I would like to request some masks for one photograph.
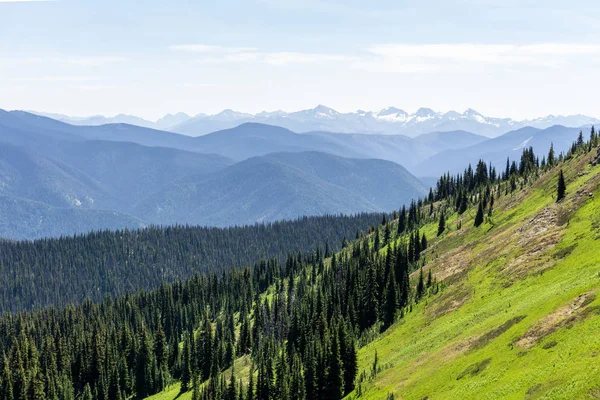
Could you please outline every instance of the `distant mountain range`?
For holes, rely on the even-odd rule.
[[[319,136],[299,135],[282,128],[248,123],[234,130],[196,138],[129,125],[75,126],[24,112],[0,111],[0,237],[24,239],[79,233],[97,229],[135,228],[152,224],[193,224],[226,226],[295,218],[300,216],[375,211],[390,211],[427,192],[425,185],[400,165],[384,160],[346,158],[312,150],[330,142]],[[221,148],[233,157],[205,153]],[[329,151],[350,152],[331,142]],[[241,147],[225,147],[221,143],[240,143]]]
[[[465,167],[470,162],[473,166],[480,158],[496,167],[498,172],[504,171],[507,157],[512,161],[519,161],[524,148],[533,147],[536,154],[540,160],[547,155],[552,143],[557,156],[560,152],[566,152],[579,135],[580,128],[569,128],[558,125],[543,129],[528,127],[509,132],[501,136],[478,143],[467,147],[444,150],[422,161],[412,168],[421,177],[438,177],[446,172],[457,173],[463,172]],[[588,138],[589,132],[585,132],[585,137]]]
[[[275,153],[243,161],[212,175],[185,178],[163,188],[156,194],[148,197],[136,206],[133,214],[145,220],[163,224],[171,224],[184,221],[193,224],[216,226],[226,226],[295,218],[301,215],[348,214],[364,211],[391,211],[426,193],[426,186],[407,171],[404,167],[388,161],[372,159],[350,159],[319,152],[302,152],[298,153]]]
[[[495,137],[512,130],[528,126],[543,129],[556,125],[576,127],[600,123],[598,119],[583,115],[557,116],[551,115],[536,119],[519,121],[508,118],[487,117],[471,108],[461,113],[454,111],[443,113],[427,108],[422,108],[411,114],[395,107],[391,107],[378,111],[359,111],[348,113],[341,113],[331,108],[320,105],[313,109],[291,112],[277,111],[252,114],[226,110],[214,115],[200,114],[193,117],[183,113],[173,115],[169,114],[155,122],[128,115],[118,115],[110,118],[99,116],[81,118],[62,115],[38,113],[61,121],[76,125],[100,125],[112,123],[123,123],[156,129],[167,130],[193,136],[198,136],[225,129],[229,129],[247,122],[263,123],[287,128],[295,132],[304,132],[319,131],[343,133],[400,134],[411,137],[432,132],[464,130],[488,137]]]

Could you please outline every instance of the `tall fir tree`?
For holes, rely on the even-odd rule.
[[[474,225],[475,227],[479,227],[484,221],[484,216],[483,205],[481,201],[480,200],[479,204],[476,216],[475,215]]]
[[[559,202],[564,199],[564,198],[566,194],[566,186],[564,177],[562,168],[559,173],[558,181],[557,186],[557,202]]]
[[[446,224],[445,220],[445,216],[444,211],[441,211],[438,225],[437,236],[440,236],[445,230],[445,224]]]

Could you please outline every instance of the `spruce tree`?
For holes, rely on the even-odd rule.
[[[398,234],[402,234],[406,229],[407,218],[405,205],[403,206],[400,213],[399,217],[398,226]]]
[[[483,205],[482,202],[479,202],[478,210],[474,221],[474,226],[477,227],[478,227],[483,223],[484,219]]]
[[[437,236],[440,236],[445,230],[445,216],[443,211],[441,211],[438,225]]]
[[[553,146],[553,143],[551,143],[551,144],[547,158],[547,165],[551,167],[552,166],[554,166],[556,162],[555,158],[555,154]]]
[[[416,296],[417,300],[420,300],[425,293],[425,285],[423,269],[421,266],[420,271],[419,280],[416,289]]]
[[[182,367],[180,379],[181,383],[181,393],[186,392],[189,390],[192,377],[192,361],[190,337],[187,333],[184,338],[183,349],[183,354]]]
[[[563,173],[563,172],[562,168],[559,173],[559,175],[557,187],[557,202],[559,202],[565,197],[566,191],[566,186]]]
[[[385,290],[385,294],[383,316],[384,329],[390,326],[394,322],[394,318],[397,308],[397,301],[396,280],[394,274],[394,269],[391,269],[387,279]]]
[[[2,373],[0,376],[0,398],[4,399],[8,399],[12,400],[14,396],[13,397],[13,393],[12,376],[9,364],[8,358],[5,354],[3,357],[3,368]]]
[[[342,399],[344,388],[344,382],[342,361],[340,355],[340,348],[337,335],[334,333],[332,334],[331,345],[328,353],[327,370],[327,381],[326,398],[333,400]]]

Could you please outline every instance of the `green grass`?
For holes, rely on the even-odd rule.
[[[493,218],[494,226],[487,222],[479,228],[472,227],[472,220],[463,219],[463,231],[446,233],[440,241],[434,241],[430,252],[441,254],[469,242],[468,254],[459,254],[466,264],[464,270],[454,275],[442,292],[423,301],[379,338],[359,351],[359,372],[364,371],[368,377],[376,351],[382,370],[376,376],[361,383],[361,397],[356,391],[348,398],[381,399],[392,393],[403,399],[525,399],[572,399],[600,397],[600,301],[593,296],[600,287],[600,213],[600,191],[592,180],[600,171],[600,167],[591,168],[581,160],[564,164],[569,194],[564,205],[554,205],[555,170],[543,177],[519,199],[501,196]],[[569,223],[553,229],[558,243],[535,253],[537,245],[550,236],[547,231],[536,233],[526,241],[519,230],[546,207],[557,208],[571,215]],[[582,294],[590,294],[586,304],[565,317],[562,313],[553,316],[560,308],[567,310]],[[594,191],[594,198],[588,198],[586,189],[578,209],[571,199],[587,183]],[[541,337],[529,347],[518,341],[531,330],[540,330]],[[444,273],[441,257],[432,260],[429,266],[434,273]]]
[[[600,399],[600,295],[600,234],[599,167],[590,167],[587,156],[561,164],[568,183],[566,201],[556,206],[554,198],[558,168],[547,172],[532,186],[495,198],[495,212],[478,229],[473,226],[475,210],[471,208],[460,217],[455,213],[447,216],[445,232],[437,238],[437,217],[419,230],[427,235],[429,247],[423,254],[426,265],[441,284],[439,293],[429,295],[382,334],[370,333],[374,340],[359,350],[359,386],[348,399],[385,399],[390,392],[398,399]],[[179,383],[148,399],[155,400],[191,399],[191,392],[179,395]],[[235,361],[235,374],[247,383],[251,363],[247,356]],[[371,373],[375,352],[378,358],[378,371],[373,377]],[[272,287],[260,298],[272,300]],[[539,218],[545,215],[555,216],[551,223]],[[405,236],[392,240],[396,242],[407,240]],[[384,256],[389,248],[385,247],[380,252]],[[456,229],[460,219],[463,228]]]

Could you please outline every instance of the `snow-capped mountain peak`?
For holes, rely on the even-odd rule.
[[[389,107],[382,110],[377,113],[372,113],[377,119],[389,122],[402,122],[406,121],[409,115],[403,110],[393,107]]]
[[[247,122],[254,122],[280,126],[296,132],[324,131],[342,133],[400,134],[408,136],[416,136],[424,133],[463,130],[491,137],[498,136],[508,131],[528,126],[544,129],[554,125],[561,125],[567,127],[580,127],[592,125],[600,125],[600,120],[580,114],[567,116],[554,115],[528,120],[515,120],[508,118],[498,118],[486,116],[470,107],[463,112],[450,111],[443,113],[437,112],[429,108],[420,108],[415,112],[410,114],[400,108],[388,107],[378,111],[359,110],[355,112],[341,113],[324,105],[319,105],[314,108],[294,112],[274,111],[265,111],[255,114],[250,114],[227,109],[213,115],[199,114],[193,117],[183,114],[168,115],[155,122],[147,121],[131,116],[119,116],[112,118],[98,117],[76,118],[65,116],[47,115],[66,122],[79,125],[99,125],[107,123],[123,122],[137,125],[169,130],[194,136],[234,127]]]

